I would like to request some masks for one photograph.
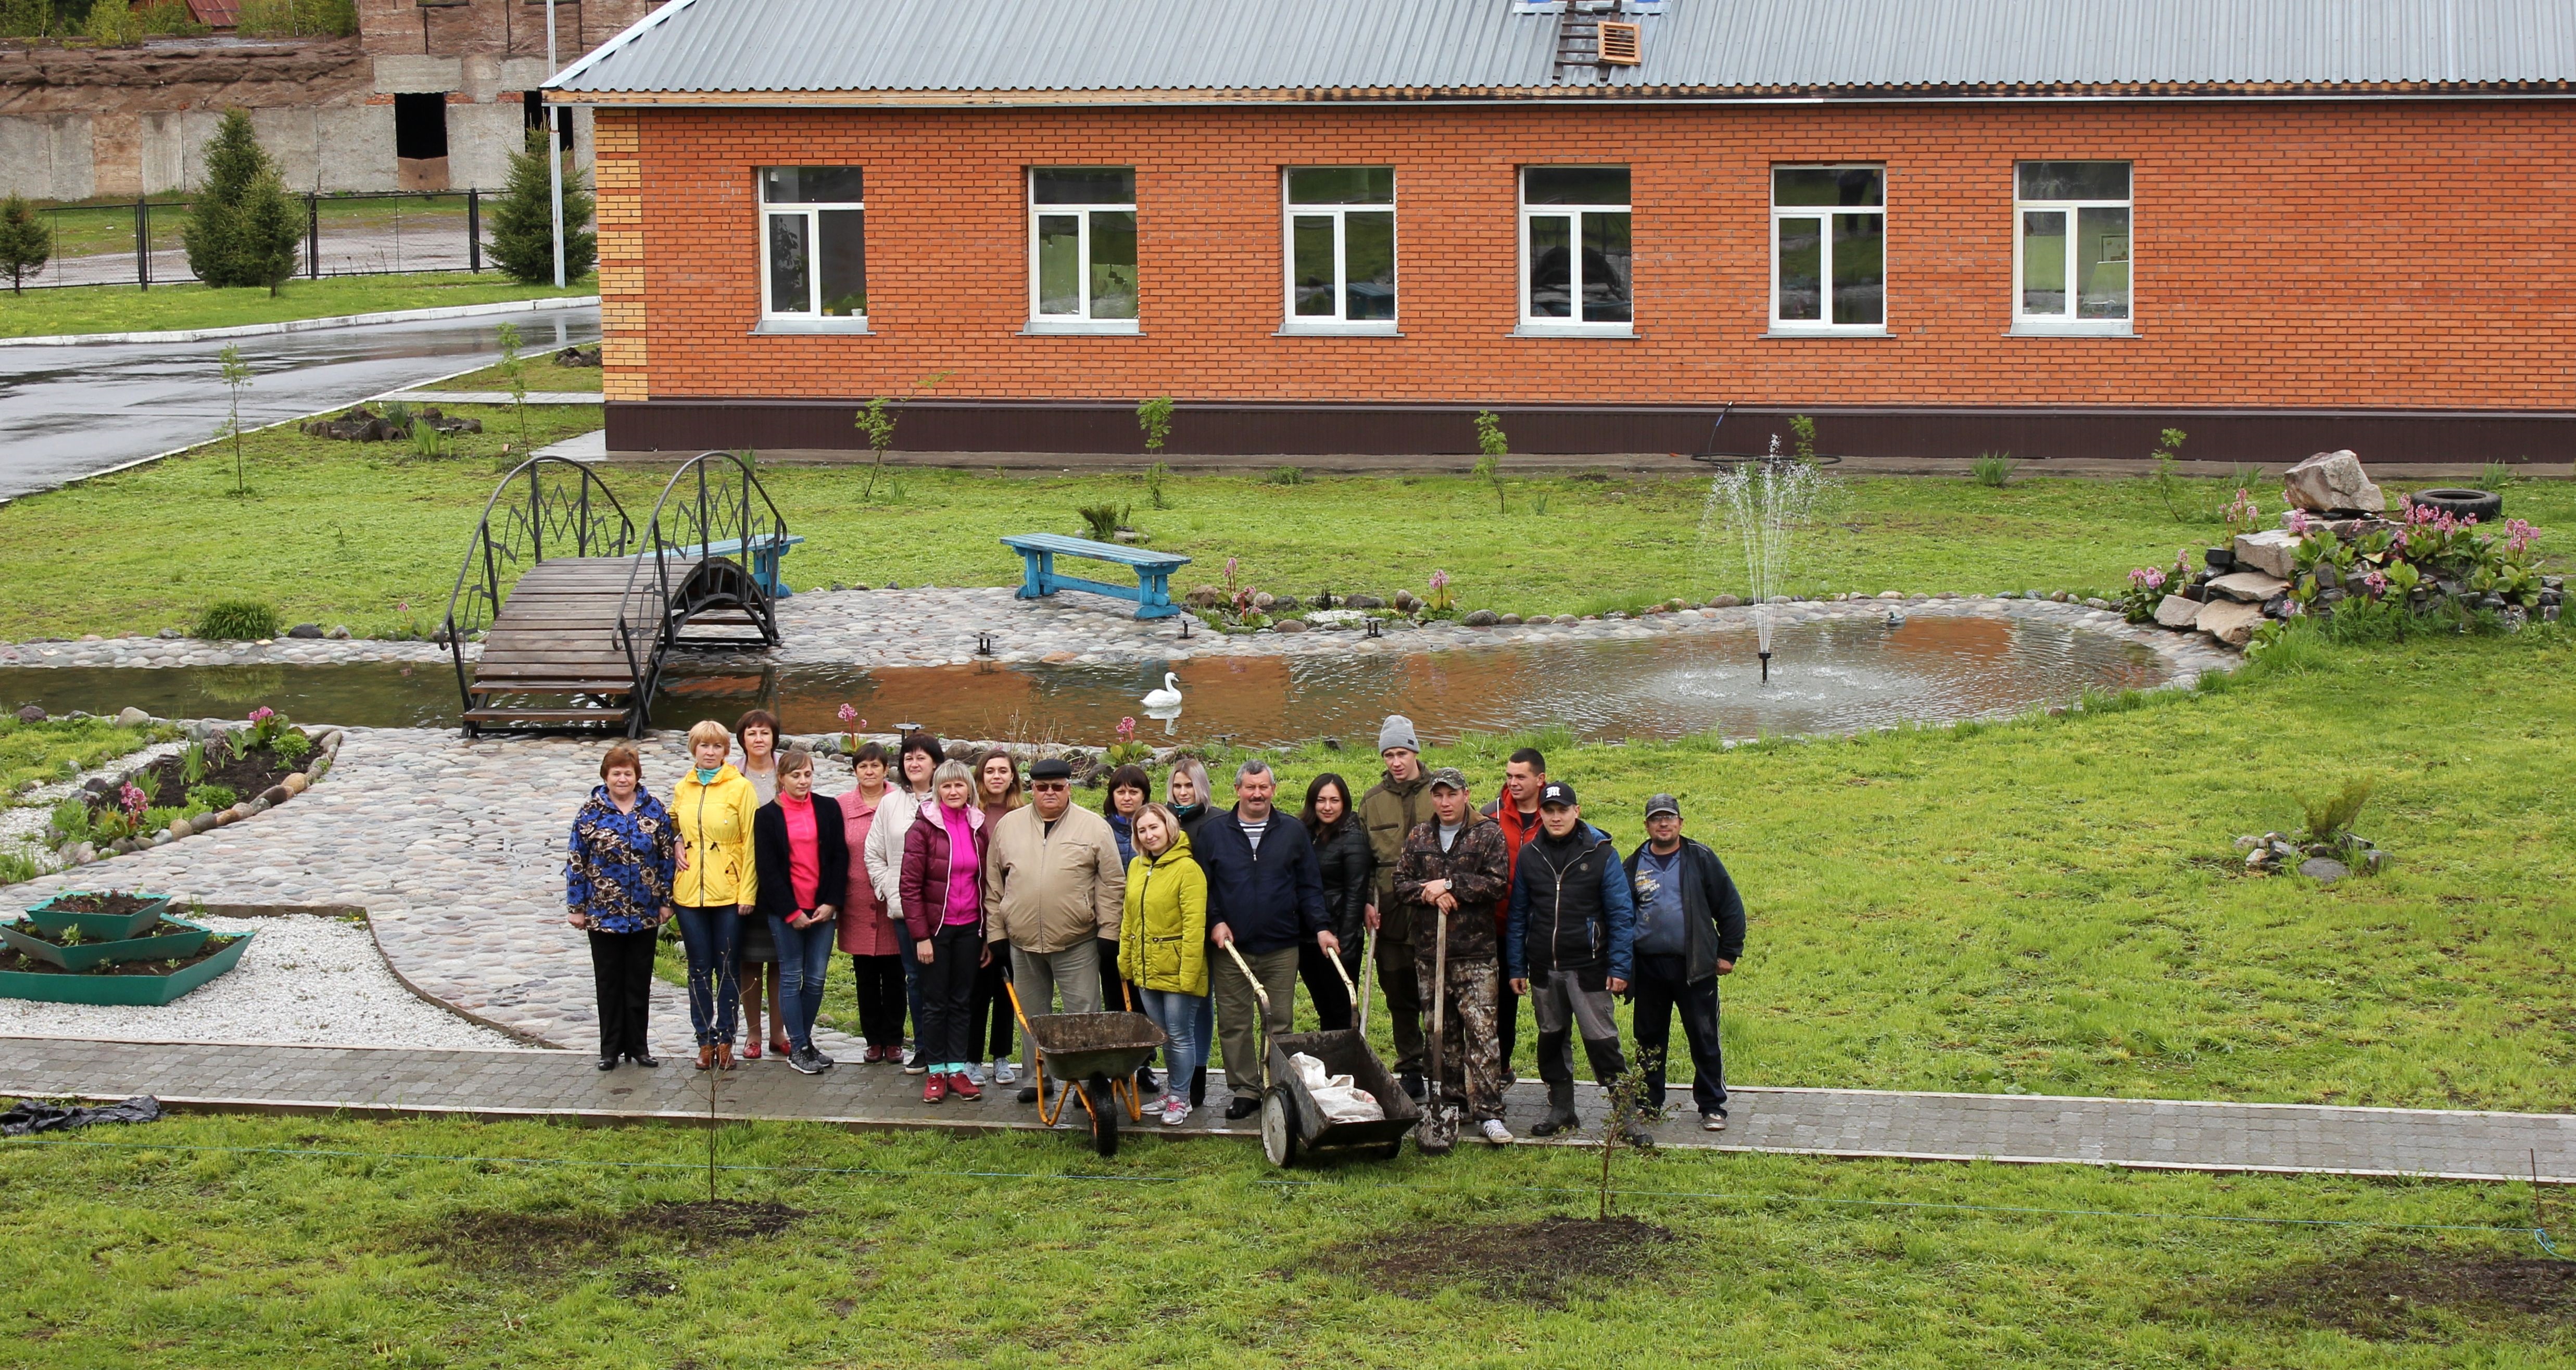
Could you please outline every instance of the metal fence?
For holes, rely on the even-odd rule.
[[[305,278],[421,272],[478,272],[485,269],[484,198],[479,189],[437,192],[378,192],[302,196],[306,228],[296,274]],[[54,248],[49,263],[25,283],[30,287],[129,284],[140,286],[195,282],[182,239],[192,206],[189,202],[138,200],[129,204],[70,206],[44,210]]]

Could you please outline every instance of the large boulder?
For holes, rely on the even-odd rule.
[[[2382,513],[2388,506],[2382,489],[2370,481],[2356,455],[2348,449],[2317,454],[2292,466],[2284,475],[2285,493],[2294,505],[2307,510],[2326,513],[2341,512]]]
[[[2255,629],[2264,620],[2260,605],[2224,599],[2215,599],[2202,604],[2194,622],[2194,627],[2226,645],[2241,647],[2248,643]]]
[[[2208,597],[2255,604],[2260,604],[2284,593],[2288,587],[2286,580],[2258,571],[2237,571],[2211,579],[2205,587]]]
[[[2255,533],[2236,535],[2231,548],[2233,569],[2258,571],[2286,580],[2295,576],[2295,553],[2301,538],[2281,528]]]

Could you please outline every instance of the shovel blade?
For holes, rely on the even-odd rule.
[[[1458,1135],[1461,1118],[1459,1110],[1451,1106],[1441,1105],[1426,1110],[1416,1130],[1417,1145],[1423,1153],[1435,1155],[1445,1154],[1453,1149]]]

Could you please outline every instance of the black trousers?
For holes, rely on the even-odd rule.
[[[1355,1006],[1341,976],[1334,969],[1331,954],[1324,952],[1318,943],[1310,939],[1301,943],[1299,950],[1299,975],[1314,1007],[1320,1031],[1346,1030],[1353,1026]]]
[[[1509,1079],[1515,1075],[1513,1061],[1520,1012],[1521,996],[1512,989],[1508,979],[1500,979],[1496,1004],[1496,1030],[1498,1042],[1499,1069],[1503,1078]]]
[[[900,955],[850,955],[862,1036],[871,1047],[899,1049],[903,1042],[909,994]]]
[[[922,1020],[917,1026],[916,1044],[921,1064],[933,1067],[966,1065],[977,1059],[973,1048],[976,1030],[980,1023],[973,1003],[981,977],[978,962],[984,947],[975,924],[942,927],[934,939],[934,961],[920,967],[918,985],[922,1001]]]
[[[604,1059],[647,1054],[646,1029],[657,935],[654,930],[620,933],[593,929],[587,934],[593,962],[600,1035],[599,1053]]]
[[[973,983],[966,1030],[960,1042],[967,1054],[959,1059],[971,1062],[1009,1058],[1015,1051],[1013,1003],[1004,989],[1010,974],[1010,958],[1007,944],[994,944],[992,964],[981,968]],[[989,1051],[977,1051],[978,1034],[988,1027]]]
[[[1638,954],[1634,959],[1632,1036],[1648,1079],[1648,1103],[1660,1109],[1665,1103],[1672,1011],[1678,1009],[1695,1076],[1691,1091],[1700,1113],[1723,1113],[1728,1098],[1723,1079],[1718,978],[1713,974],[1697,982],[1686,982],[1687,958],[1673,954]]]

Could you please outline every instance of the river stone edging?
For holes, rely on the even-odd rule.
[[[1038,601],[1019,600],[1010,586],[804,593],[779,603],[782,647],[765,654],[716,654],[691,658],[714,664],[833,665],[873,669],[973,664],[1121,664],[1184,661],[1204,657],[1375,655],[1472,646],[1634,640],[1676,632],[1750,631],[1753,607],[1690,608],[1623,617],[1472,627],[1453,621],[1386,620],[1381,638],[1366,638],[1356,624],[1297,632],[1217,633],[1191,615],[1140,623],[1125,602],[1072,591]],[[280,639],[251,643],[129,637],[91,641],[0,644],[0,666],[145,668],[450,661],[447,647],[419,641]],[[1893,608],[1911,616],[2004,617],[2104,632],[2155,649],[2185,685],[2204,670],[2230,668],[2239,657],[2211,642],[2184,639],[2088,604],[2027,597],[1918,595],[1901,599],[1798,600],[1769,606],[1777,623],[1880,620]],[[993,654],[978,655],[979,635],[989,634]],[[468,643],[463,655],[477,660],[481,645]]]

